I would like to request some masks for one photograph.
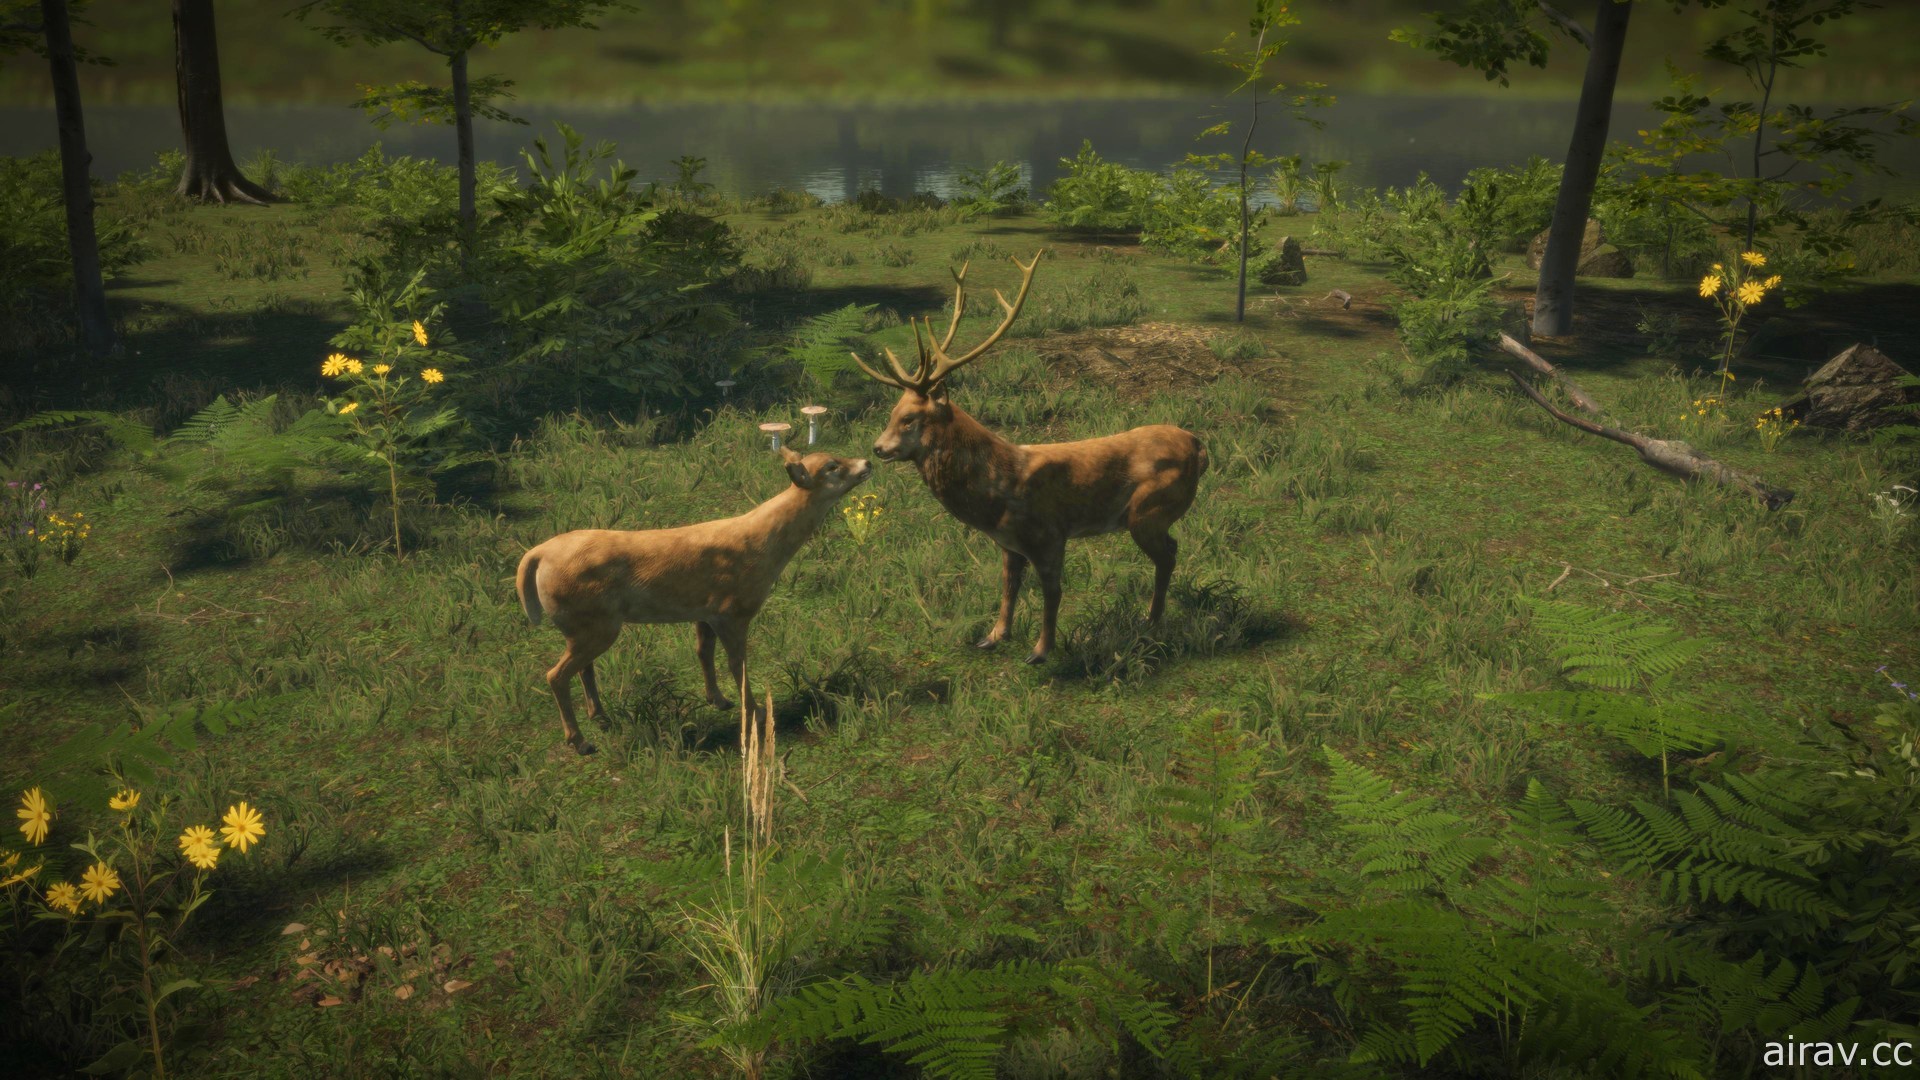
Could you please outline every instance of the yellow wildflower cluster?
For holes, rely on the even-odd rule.
[[[857,546],[864,547],[878,527],[883,510],[877,494],[868,493],[852,497],[842,510],[849,532]]]
[[[1773,453],[1782,439],[1802,424],[1798,418],[1789,419],[1779,406],[1760,414],[1753,427],[1760,437],[1764,453]]]
[[[361,375],[367,368],[362,361],[335,352],[322,363],[320,370],[322,375],[329,378],[341,378]],[[428,367],[421,370],[419,377],[426,384],[437,384],[445,381],[445,374],[435,367]],[[371,374],[384,383],[388,375],[393,372],[393,364],[377,363],[371,367]],[[354,404],[347,406],[342,406],[339,411],[343,416],[351,411]],[[424,340],[424,330],[415,335]]]
[[[1701,418],[1708,418],[1717,419],[1721,415],[1722,405],[1721,399],[1715,396],[1710,396],[1699,399],[1694,399],[1690,407],[1691,411],[1680,414],[1680,419],[1684,422],[1692,422]]]
[[[70,565],[78,555],[91,533],[91,525],[83,511],[75,511],[70,518],[53,512],[47,515],[47,527],[33,534],[39,543],[53,543],[62,562]]]
[[[265,835],[264,821],[258,810],[241,801],[228,808],[223,818],[223,826],[218,837],[210,826],[192,825],[178,836],[179,855],[203,871],[215,869],[224,846],[244,853]],[[43,898],[48,907],[72,915],[80,913],[84,901],[102,905],[123,887],[116,868],[104,860],[97,860],[84,871],[79,882],[56,882],[47,887]],[[37,846],[46,841],[54,813],[43,791],[37,787],[23,793],[16,815],[21,821],[19,828],[29,844]],[[141,801],[141,792],[125,788],[109,797],[108,804],[112,810],[131,815]],[[0,879],[0,887],[10,887],[36,875],[42,867],[38,864]],[[17,853],[0,862],[0,871],[12,871],[20,859]],[[134,828],[129,817],[125,827]],[[91,842],[83,849],[92,851]]]

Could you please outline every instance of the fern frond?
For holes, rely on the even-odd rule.
[[[42,765],[50,777],[45,786],[60,799],[103,805],[116,784],[106,770],[116,768],[122,777],[138,786],[157,783],[157,770],[178,764],[178,756],[195,750],[200,729],[217,738],[236,726],[244,726],[300,697],[297,692],[244,701],[174,709],[138,727],[126,721],[116,725],[96,725],[69,738],[44,758]]]
[[[1712,648],[1712,643],[1687,636],[1667,626],[1645,620],[1630,613],[1604,612],[1567,602],[1522,597],[1522,602],[1529,610],[1535,627],[1553,642],[1551,651],[1569,680],[1610,690],[1627,690],[1645,681],[1669,675]]]
[[[38,413],[7,428],[7,433],[68,425],[94,425],[119,447],[141,457],[151,456],[158,448],[158,440],[147,426],[109,412],[94,410],[51,410]]]

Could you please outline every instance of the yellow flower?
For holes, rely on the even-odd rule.
[[[0,859],[0,870],[10,869],[19,862],[20,852],[14,852]]]
[[[77,914],[80,909],[79,895],[76,886],[70,882],[59,882],[49,887],[46,894],[46,900],[49,905],[71,914]]]
[[[341,353],[330,354],[320,369],[323,376],[334,377],[346,370],[350,359]]]
[[[355,411],[359,406],[359,402],[350,402],[339,409],[339,415],[345,416]]]
[[[1741,304],[1751,305],[1759,303],[1763,299],[1765,292],[1764,286],[1756,282],[1749,281],[1741,285],[1737,292],[1737,298]]]
[[[417,344],[423,347],[428,346],[428,337],[426,329],[420,321],[415,320],[412,324],[413,337]]]
[[[121,887],[121,881],[114,869],[102,862],[94,864],[85,871],[82,878],[81,891],[87,899],[98,903],[103,902]]]
[[[374,374],[382,376],[386,375],[391,369],[391,365],[385,364],[376,364],[373,368]]]
[[[444,381],[444,376],[437,368],[427,368],[422,371],[420,376],[423,381],[429,384],[437,384]]]
[[[49,830],[52,812],[39,787],[23,792],[21,808],[16,811],[16,816],[23,821],[18,827],[29,843],[37,845],[43,842]]]
[[[1720,273],[1724,271],[1724,266],[1720,263],[1714,263],[1711,268],[1714,273]]]
[[[38,874],[42,868],[42,864],[36,864],[26,869],[0,880],[0,888],[8,887],[27,880]]]
[[[249,846],[264,836],[264,827],[259,813],[243,801],[229,809],[223,818],[224,826],[222,832],[227,844],[245,854]]]
[[[1722,284],[1722,280],[1719,276],[1710,274],[1702,278],[1699,288],[1699,295],[1704,298],[1711,298],[1717,293]]]
[[[213,844],[202,844],[190,848],[185,851],[185,857],[197,867],[202,870],[214,870],[217,864],[221,849]]]
[[[1741,254],[1741,258],[1748,266],[1756,268],[1764,267],[1766,264],[1766,257],[1763,253],[1749,251]]]
[[[1783,280],[1781,275],[1776,274],[1771,276],[1763,283],[1765,288],[1772,289],[1779,287]]]
[[[195,847],[204,846],[213,846],[216,842],[215,835],[210,827],[202,825],[196,825],[188,828],[178,837],[179,849],[184,853]]]
[[[126,812],[134,809],[140,801],[140,793],[130,789],[126,789],[110,797],[109,804],[110,808],[116,811]]]

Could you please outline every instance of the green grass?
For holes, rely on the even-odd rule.
[[[995,45],[986,16],[971,5],[814,3],[787,6],[748,0],[728,5],[652,5],[599,18],[600,29],[523,33],[475,56],[475,74],[498,73],[516,80],[519,97],[534,101],[620,104],[678,98],[801,97],[901,98],[1222,92],[1234,82],[1210,54],[1229,31],[1243,32],[1250,5],[1232,0],[1173,3],[990,5],[1014,13],[1003,44]],[[1337,93],[1503,92],[1566,98],[1578,93],[1584,52],[1558,36],[1546,71],[1519,66],[1507,92],[1478,75],[1387,40],[1393,28],[1426,25],[1427,0],[1356,0],[1338,5],[1305,6],[1278,69],[1288,83],[1320,80]],[[275,5],[238,5],[218,12],[225,96],[228,103],[346,102],[360,98],[358,84],[403,79],[444,82],[444,62],[409,43],[370,49],[339,49]],[[1890,3],[1820,30],[1830,61],[1784,77],[1791,100],[1896,100],[1905,95],[1916,47],[1912,10]],[[77,43],[117,65],[81,71],[87,103],[173,103],[172,31],[165,10],[131,0],[94,0],[76,34]],[[1700,47],[1740,23],[1732,11],[1652,5],[1634,13],[1620,84],[1623,100],[1649,100],[1666,92],[1665,58],[1699,69]],[[0,102],[49,104],[45,69],[24,59],[0,69]],[[1723,69],[1711,81],[1738,77]]]
[[[888,526],[863,548],[832,521],[792,565],[752,630],[749,666],[774,697],[786,760],[777,831],[796,928],[788,978],[1030,956],[1138,958],[1143,898],[1187,887],[1156,876],[1172,834],[1149,810],[1185,723],[1216,707],[1251,738],[1260,766],[1246,815],[1272,897],[1293,896],[1342,863],[1351,843],[1327,825],[1323,744],[1473,818],[1499,814],[1530,779],[1596,801],[1657,794],[1659,776],[1594,734],[1485,703],[1478,694],[1548,686],[1552,667],[1516,599],[1544,594],[1648,612],[1717,643],[1709,675],[1739,687],[1757,723],[1785,732],[1807,717],[1858,718],[1885,697],[1873,669],[1920,674],[1920,587],[1911,548],[1868,544],[1870,496],[1899,475],[1881,450],[1801,433],[1767,457],[1740,423],[1694,441],[1801,494],[1785,513],[1676,483],[1540,414],[1489,372],[1443,395],[1405,397],[1376,267],[1315,259],[1313,283],[1231,325],[1232,285],[1215,272],[1047,229],[1031,216],[964,225],[932,211],[875,216],[834,209],[732,215],[754,262],[806,271],[743,298],[747,316],[770,333],[849,302],[878,303],[896,317],[878,340],[910,348],[900,317],[939,312],[949,258],[973,255],[979,285],[1007,285],[1006,255],[1047,247],[1024,328],[1158,320],[1205,327],[1214,357],[1246,372],[1135,399],[1047,364],[1044,339],[1017,337],[954,381],[955,400],[1017,442],[1065,440],[1169,421],[1199,433],[1213,463],[1187,519],[1167,624],[1142,628],[1151,567],[1124,535],[1078,540],[1069,548],[1060,647],[1046,667],[1023,667],[1036,601],[1024,598],[1014,642],[992,654],[971,649],[997,605],[998,551],[944,513],[905,466],[880,465],[872,482]],[[81,560],[21,584],[6,628],[0,780],[33,784],[37,760],[81,724],[138,717],[169,704],[297,693],[273,719],[204,746],[177,775],[208,804],[239,793],[263,806],[270,834],[250,860],[229,856],[187,956],[218,983],[258,979],[205,1005],[221,1022],[192,1075],[725,1075],[673,1013],[704,1010],[703,975],[678,938],[677,905],[711,902],[727,823],[737,820],[733,718],[705,706],[686,627],[630,627],[598,666],[611,717],[587,760],[567,752],[542,675],[561,650],[556,632],[526,627],[510,577],[526,547],[572,527],[659,527],[738,513],[786,483],[755,423],[798,419],[797,406],[750,385],[682,441],[656,442],[649,425],[557,415],[494,460],[490,479],[455,503],[411,511],[417,538],[404,562],[371,550],[383,507],[343,502],[225,532],[172,504],[151,480],[75,442],[41,435],[12,448],[73,476],[60,504],[98,523]],[[42,373],[48,403],[135,406],[169,426],[220,389],[315,391],[351,235],[337,219],[285,207],[170,210],[155,228],[156,256],[117,287],[139,355],[109,378]],[[1629,341],[1555,352],[1601,400],[1656,427],[1702,390]],[[1020,1041],[1007,1075],[1093,1075],[1120,1064],[1098,1038],[1064,1033]],[[1303,1027],[1332,1006],[1287,975],[1244,990],[1243,1023]],[[865,387],[842,386],[822,436],[831,452],[863,456],[890,403]],[[1685,293],[1642,280],[1586,289],[1590,319]],[[298,973],[307,954],[353,971],[347,1004],[321,1010]],[[220,252],[262,235],[298,273],[223,272]],[[61,840],[105,816],[75,806],[59,822]],[[1349,313],[1316,299],[1334,284],[1359,297]],[[1256,977],[1222,949],[1220,981]],[[816,1076],[857,1068],[815,1057]]]

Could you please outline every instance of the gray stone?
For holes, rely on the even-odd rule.
[[[1581,245],[1579,261],[1583,263],[1597,251],[1605,242],[1602,228],[1597,220],[1589,219],[1586,224]],[[1526,264],[1530,269],[1538,270],[1542,263],[1550,229],[1537,234],[1527,247]]]
[[[1783,411],[1808,425],[1857,433],[1891,423],[1911,421],[1910,416],[1887,409],[1891,406],[1920,402],[1920,389],[1896,383],[1909,372],[1871,346],[1857,343],[1838,354],[1805,380],[1806,393],[1782,406]]]
[[[1632,259],[1627,253],[1611,245],[1603,244],[1582,258],[1576,270],[1577,276],[1617,278],[1630,278],[1634,276],[1634,267]]]
[[[1301,243],[1292,236],[1281,237],[1275,247],[1275,255],[1269,258],[1262,267],[1261,283],[1269,287],[1306,285],[1308,277]]]

